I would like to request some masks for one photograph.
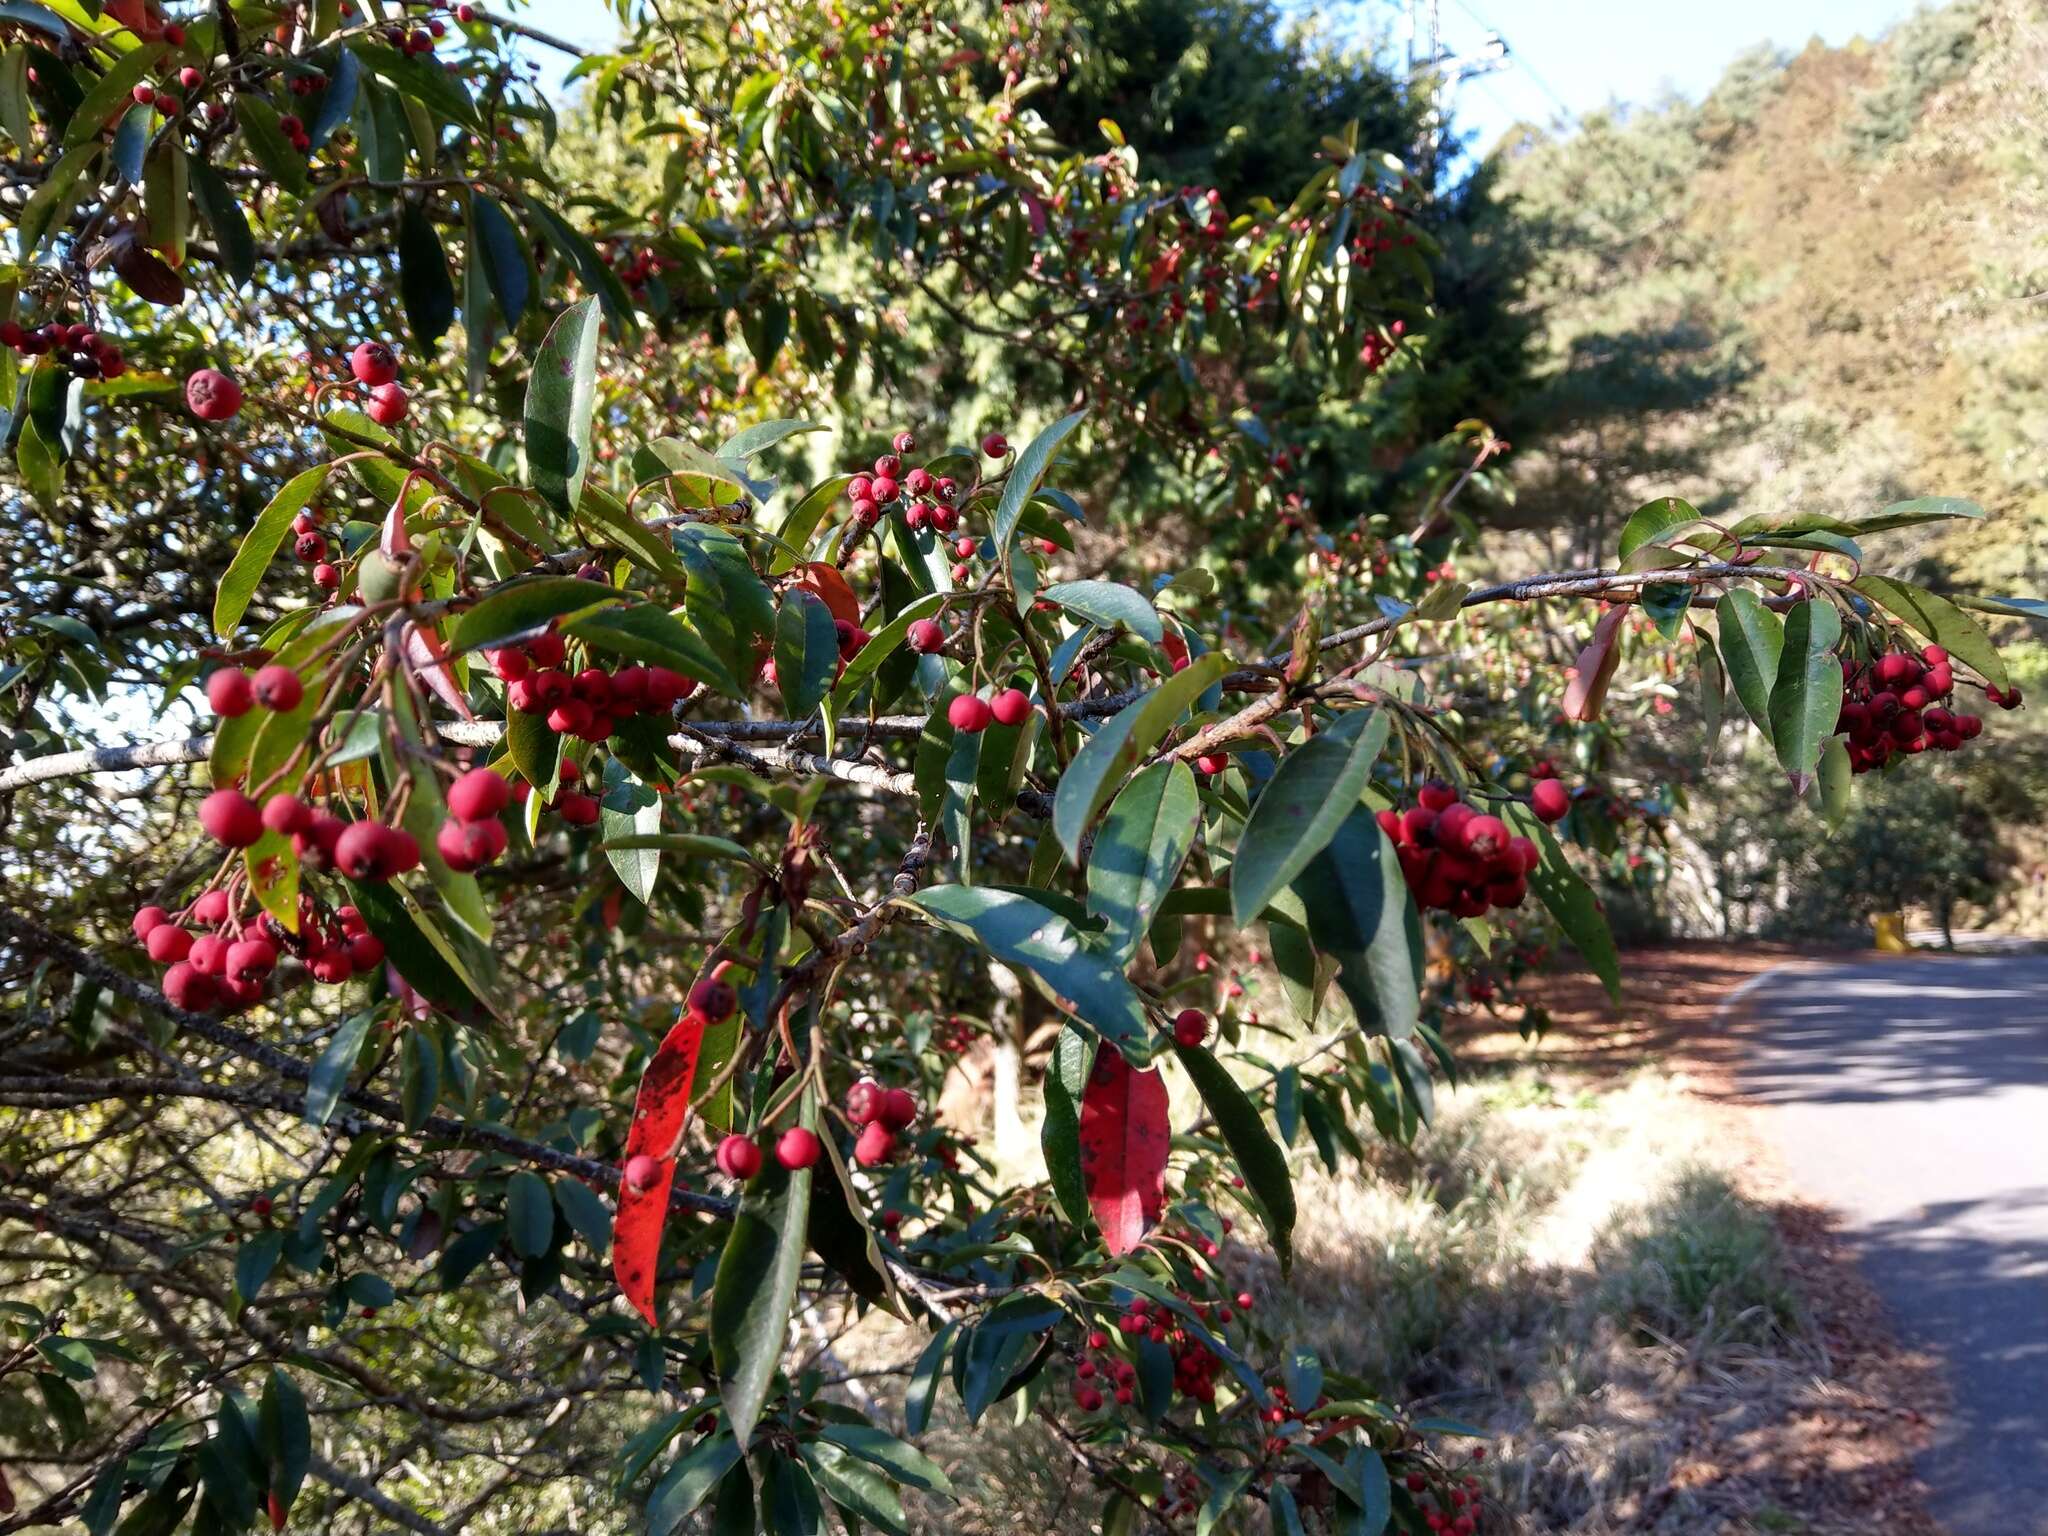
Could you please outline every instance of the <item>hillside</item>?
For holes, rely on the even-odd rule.
[[[2048,6],[2037,0],[1971,0],[1917,15],[1877,42],[1743,57],[1704,103],[1671,102],[1593,118],[1566,139],[1524,133],[1503,146],[1492,166],[1503,211],[1526,229],[1529,294],[1545,328],[1543,385],[1518,415],[1521,493],[1508,518],[1540,532],[1562,553],[1595,554],[1643,496],[1678,489],[1706,508],[1861,510],[1899,496],[1941,492],[1974,498],[2001,516],[1923,542],[1912,553],[1985,590],[2036,593],[2048,586],[2048,82]]]

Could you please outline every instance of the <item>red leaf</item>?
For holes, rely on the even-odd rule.
[[[706,1021],[701,1013],[687,1009],[663,1041],[640,1081],[622,1169],[643,1153],[658,1161],[658,1175],[645,1190],[635,1190],[622,1180],[613,1231],[613,1268],[624,1295],[652,1327],[657,1324],[653,1303],[654,1279],[674,1174],[675,1158],[686,1122]]]
[[[1087,1195],[1110,1252],[1118,1256],[1135,1249],[1162,1214],[1164,1202],[1164,1177],[1170,1145],[1167,1090],[1157,1069],[1133,1070],[1117,1048],[1106,1044],[1099,1049],[1081,1100],[1079,1122],[1080,1160]]]
[[[1628,611],[1627,606],[1617,605],[1607,609],[1598,620],[1592,639],[1577,658],[1573,676],[1566,689],[1562,711],[1568,720],[1591,721],[1599,717],[1607,690],[1619,662],[1618,641],[1620,626]]]

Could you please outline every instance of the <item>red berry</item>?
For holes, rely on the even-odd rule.
[[[1173,1033],[1176,1044],[1186,1048],[1193,1048],[1201,1045],[1207,1037],[1208,1021],[1206,1014],[1201,1009],[1189,1008],[1180,1012],[1174,1020]]]
[[[393,382],[397,378],[398,366],[396,357],[391,348],[382,342],[364,341],[355,347],[349,357],[350,370],[357,382],[372,388]]]
[[[946,631],[940,623],[929,619],[921,619],[909,625],[906,632],[906,642],[912,651],[921,654],[932,654],[942,648],[946,641]]]
[[[1194,766],[1198,772],[1207,777],[1214,777],[1226,771],[1229,766],[1229,755],[1222,753],[1200,754],[1195,760]]]
[[[1447,784],[1441,781],[1431,780],[1423,784],[1418,793],[1418,801],[1422,808],[1434,813],[1441,813],[1457,801],[1456,792]]]
[[[135,84],[131,92],[131,99],[135,104],[147,106],[155,101],[156,93],[154,88],[146,82]]]
[[[915,1097],[904,1088],[889,1088],[883,1095],[879,1113],[879,1123],[891,1131],[903,1130],[916,1120],[918,1107]]]
[[[160,964],[167,964],[185,959],[191,951],[194,940],[190,932],[170,922],[166,922],[152,929],[145,940],[145,947],[151,959]]]
[[[845,1109],[848,1117],[855,1125],[864,1127],[877,1122],[881,1116],[884,1091],[873,1079],[860,1079],[849,1088],[845,1101]]]
[[[239,717],[252,707],[255,697],[249,675],[238,667],[223,667],[212,672],[206,680],[205,689],[209,704],[216,714],[228,718]]]
[[[477,767],[464,773],[450,787],[446,798],[450,813],[464,824],[495,819],[510,802],[511,790],[505,778],[488,767]]]
[[[226,971],[231,978],[241,981],[259,981],[270,974],[278,960],[277,948],[269,940],[259,937],[251,937],[238,941],[229,947],[226,958]]]
[[[234,417],[242,407],[243,395],[241,387],[226,374],[214,369],[201,369],[192,373],[186,381],[185,396],[188,407],[196,417],[208,421],[220,421]]]
[[[720,1143],[716,1152],[716,1162],[721,1172],[735,1181],[744,1182],[754,1177],[761,1169],[762,1157],[759,1147],[749,1138],[738,1135],[728,1135]]]
[[[260,669],[254,676],[251,685],[255,701],[267,709],[286,714],[297,708],[303,699],[303,685],[298,673],[288,666],[273,664]]]
[[[877,1121],[865,1126],[858,1137],[855,1147],[855,1160],[861,1167],[873,1167],[888,1161],[895,1149],[895,1136],[887,1126]]]
[[[822,1152],[821,1142],[813,1131],[802,1127],[793,1127],[783,1133],[776,1143],[776,1158],[785,1169],[798,1170],[811,1167],[817,1162]]]
[[[378,822],[365,820],[347,825],[335,842],[333,857],[336,867],[351,880],[382,883],[418,863],[417,843],[407,834]]]
[[[988,702],[973,694],[962,694],[953,698],[948,706],[948,720],[954,729],[965,734],[977,734],[987,729],[993,717],[991,707]]]
[[[1556,823],[1569,813],[1572,797],[1561,781],[1554,778],[1545,778],[1537,781],[1533,787],[1530,800],[1532,810],[1539,819],[1547,823]]]
[[[166,998],[175,1007],[190,1012],[208,1012],[217,1006],[220,998],[219,988],[213,977],[203,974],[185,962],[177,962],[167,970],[163,979],[163,990]]]
[[[291,792],[280,791],[266,800],[261,813],[262,824],[270,831],[287,836],[306,830],[311,826],[312,809]]]
[[[394,426],[403,420],[407,414],[409,395],[401,385],[391,381],[372,389],[366,412],[373,421],[382,426]]]
[[[994,721],[1005,726],[1020,726],[1029,718],[1032,708],[1029,696],[1020,689],[1010,688],[999,691],[989,702],[989,709]]]
[[[992,432],[984,436],[980,445],[982,453],[987,457],[996,458],[1002,457],[1009,452],[1009,445],[1005,436],[1000,433]]]
[[[688,1007],[711,1023],[719,1023],[731,1016],[737,1005],[737,997],[733,985],[716,976],[705,978],[694,984],[688,996]]]
[[[259,808],[250,798],[239,790],[229,788],[214,791],[200,804],[199,819],[204,830],[217,841],[229,847],[240,848],[251,846],[262,838],[264,829]]]
[[[131,929],[137,941],[146,941],[151,932],[170,921],[169,913],[161,906],[152,904],[143,907],[136,912],[131,923]]]

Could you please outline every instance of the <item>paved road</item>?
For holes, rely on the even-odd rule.
[[[1956,1400],[1951,1422],[1920,1465],[1953,1536],[2048,1536],[2048,955],[1900,958],[1772,977],[1749,994],[1748,1003],[1762,1021],[1743,1081],[1750,1095],[1777,1108],[1763,1119],[1798,1186],[1840,1212],[1862,1248],[1866,1271],[1892,1309],[1901,1337],[1947,1359]]]

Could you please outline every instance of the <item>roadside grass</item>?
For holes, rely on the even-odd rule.
[[[1233,1285],[1253,1290],[1270,1358],[1297,1344],[1379,1386],[1383,1397],[1487,1430],[1488,1530],[1587,1533],[1799,1530],[1753,1504],[1732,1522],[1716,1479],[1689,1482],[1702,1421],[1750,1422],[1811,1383],[1824,1364],[1788,1279],[1772,1218],[1736,1193],[1715,1111],[1687,1094],[1684,1080],[1655,1065],[1602,1082],[1566,1070],[1504,1064],[1440,1099],[1442,1117],[1412,1148],[1373,1146],[1367,1162],[1330,1172],[1297,1155],[1298,1253],[1291,1284],[1282,1286],[1273,1259],[1249,1240],[1225,1249]],[[951,1470],[962,1497],[916,1511],[921,1531],[1060,1535],[1096,1530],[1103,1501],[1063,1444],[1001,1403],[971,1432],[948,1392],[925,1444]],[[903,1366],[916,1348],[887,1318],[870,1318],[837,1341],[836,1356],[857,1371]],[[887,1401],[902,1380],[885,1374],[868,1383]]]

